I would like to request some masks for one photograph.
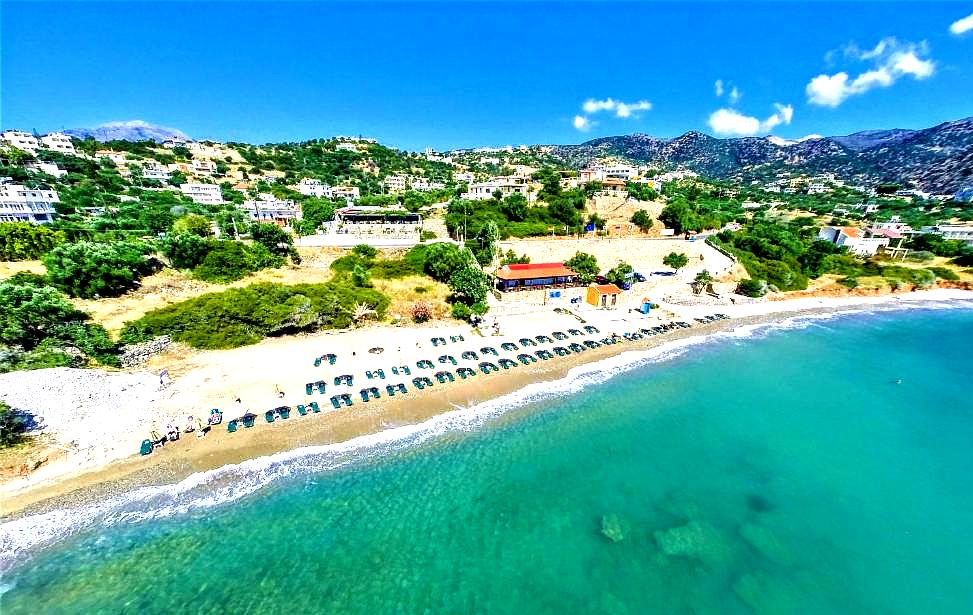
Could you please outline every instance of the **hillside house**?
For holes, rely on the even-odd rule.
[[[886,235],[876,236],[871,236],[867,230],[855,227],[841,226],[826,226],[819,231],[818,239],[828,241],[840,247],[847,247],[849,251],[864,257],[872,257],[884,247],[889,245],[890,239]]]
[[[222,192],[220,186],[214,184],[194,183],[186,183],[179,186],[182,193],[197,203],[202,204],[223,204]]]
[[[60,202],[58,193],[52,190],[34,189],[18,184],[11,183],[7,180],[0,180],[0,222],[27,222],[43,224],[51,222],[55,213],[54,204]]]

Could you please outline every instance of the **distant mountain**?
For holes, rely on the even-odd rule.
[[[599,138],[578,145],[554,146],[550,153],[571,165],[580,167],[602,157],[617,157],[667,168],[687,168],[710,178],[765,178],[783,170],[813,174],[829,172],[848,181],[870,185],[887,182],[917,187],[931,193],[953,193],[973,189],[973,117],[949,122],[924,130],[870,130],[843,136],[812,138],[790,141],[774,137],[755,137],[719,139],[697,132],[690,132],[672,139],[661,139],[642,134]]]
[[[141,141],[150,140],[161,142],[171,138],[189,139],[187,135],[180,130],[152,124],[141,120],[118,122],[109,122],[93,128],[84,128],[64,130],[63,132],[71,136],[83,139],[90,137],[101,142],[113,140]]]

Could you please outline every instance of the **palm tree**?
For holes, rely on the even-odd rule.
[[[377,314],[375,310],[365,303],[356,303],[351,314],[352,319],[357,325],[361,321],[371,316]]]

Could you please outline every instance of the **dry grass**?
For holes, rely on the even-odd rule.
[[[29,272],[42,275],[46,274],[46,270],[43,264],[39,261],[16,261],[14,262],[0,261],[0,279],[6,278],[22,272]]]
[[[616,196],[596,196],[589,203],[589,210],[606,220],[610,236],[617,237],[635,236],[646,237],[659,237],[664,225],[657,219],[664,206],[663,201],[635,201]],[[654,220],[653,226],[647,233],[643,233],[631,223],[632,215],[639,210],[646,210]]]
[[[409,320],[413,304],[423,300],[429,307],[433,319],[439,319],[448,317],[450,313],[450,307],[447,303],[446,299],[449,294],[448,286],[424,276],[410,276],[404,278],[385,280],[374,279],[373,284],[375,288],[389,296],[392,301],[387,314],[394,319],[396,315],[401,316],[404,320]],[[426,291],[418,291],[417,288],[424,288]]]

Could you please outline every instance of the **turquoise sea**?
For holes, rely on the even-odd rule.
[[[626,355],[562,382],[349,445],[299,450],[188,479],[177,486],[148,488],[87,508],[12,521],[0,526],[4,567],[0,611],[4,613],[386,613],[973,614],[973,308],[959,307],[860,313],[744,330],[661,352]]]

